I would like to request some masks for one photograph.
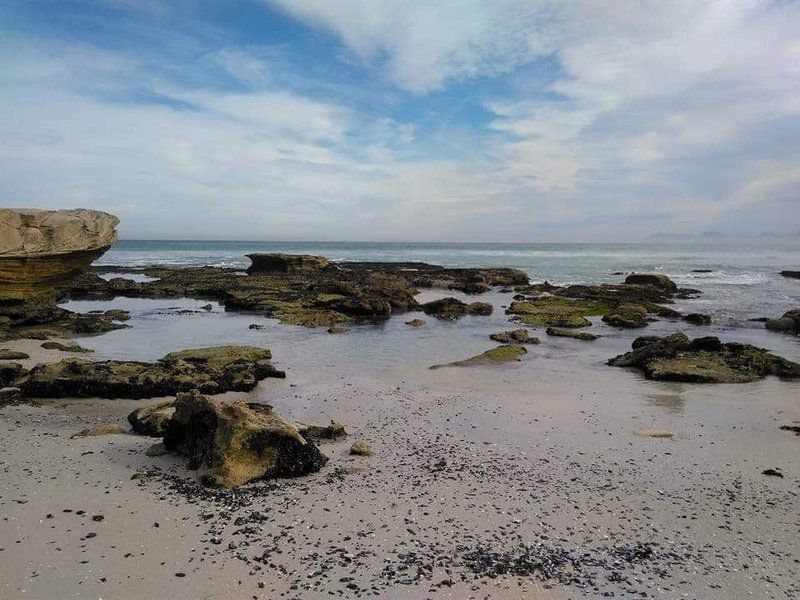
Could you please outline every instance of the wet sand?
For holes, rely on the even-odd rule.
[[[379,330],[356,331],[340,336],[267,324],[267,331],[247,333],[248,316],[147,317],[145,308],[131,320],[132,329],[76,341],[97,351],[92,359],[121,354],[141,358],[161,356],[167,344],[186,345],[187,340],[168,333],[180,329],[197,342],[224,330],[244,344],[260,334],[289,376],[285,381],[267,380],[251,393],[225,396],[269,403],[290,420],[346,423],[350,435],[345,441],[320,445],[331,460],[320,473],[306,478],[252,484],[233,494],[199,489],[181,458],[145,456],[152,439],[131,435],[69,439],[83,427],[123,420],[131,408],[157,401],[63,400],[0,410],[0,598],[321,598],[325,597],[444,598],[580,598],[584,597],[789,598],[799,594],[800,438],[778,427],[800,421],[800,385],[773,379],[741,386],[649,383],[635,373],[602,365],[640,333],[597,329],[607,336],[596,342],[543,338],[520,363],[496,367],[429,369],[425,366],[465,357],[491,345],[484,336],[508,324],[503,314],[451,324],[431,323],[417,331],[402,324],[410,316],[401,315]],[[518,569],[521,543],[552,578],[542,582],[537,575],[490,577],[476,557],[497,552]],[[796,361],[797,341],[754,330],[710,333],[769,342]],[[371,459],[348,456],[350,442],[366,438],[376,451]],[[673,438],[641,437],[632,432],[639,429],[667,430]],[[766,468],[780,468],[783,478],[762,475]],[[677,324],[654,324],[648,334]],[[642,544],[653,553],[637,554]]]

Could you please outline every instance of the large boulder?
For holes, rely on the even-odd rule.
[[[112,215],[99,211],[80,209],[72,210],[0,209],[0,296],[7,298],[31,298],[44,295],[56,295],[89,267],[91,263],[105,252],[117,240],[116,227],[120,221]]]
[[[301,255],[277,253],[253,253],[246,256],[251,259],[252,264],[247,270],[248,274],[271,273],[282,273],[291,274],[309,272],[320,270],[328,266],[329,262],[327,258],[321,256],[307,255]]]
[[[607,361],[612,366],[640,368],[647,379],[667,381],[679,381],[701,383],[743,383],[759,380],[771,374],[787,379],[800,379],[800,365],[773,354],[767,350],[746,344],[721,342],[718,338],[709,336],[691,340],[682,332],[665,337],[642,337],[634,340],[631,351]]]
[[[800,308],[788,311],[778,318],[767,320],[765,324],[766,328],[772,331],[800,334]]]
[[[130,361],[94,361],[75,358],[66,359],[56,363],[36,365],[20,384],[28,397],[70,397],[141,398],[169,396],[195,389],[211,394],[233,391],[250,391],[261,380],[268,377],[285,377],[284,373],[269,363],[270,350],[245,346],[223,346],[185,350],[169,354],[154,363]]]
[[[646,285],[655,287],[662,290],[674,293],[678,291],[677,285],[667,276],[661,273],[632,273],[626,277],[625,284],[632,285]]]
[[[136,409],[129,414],[127,418],[134,432],[144,435],[154,437],[163,437],[166,430],[166,423],[171,419],[175,412],[174,401],[168,401],[141,407]]]
[[[189,458],[189,468],[196,469],[199,480],[206,486],[229,488],[259,479],[302,476],[318,471],[328,460],[311,441],[303,437],[296,428],[279,416],[267,405],[249,404],[244,402],[226,403],[212,400],[195,391],[179,394],[174,404],[175,413],[166,425],[164,444],[166,448]]]

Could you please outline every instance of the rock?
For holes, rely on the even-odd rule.
[[[487,292],[492,288],[484,281],[471,281],[460,284],[450,284],[449,289],[461,291],[467,294],[481,294]]]
[[[350,454],[353,455],[362,456],[366,457],[373,456],[373,451],[370,444],[365,441],[361,440],[353,443],[350,448]]]
[[[251,260],[252,264],[247,270],[247,274],[274,273],[284,273],[288,274],[305,273],[321,270],[325,268],[329,265],[328,259],[322,256],[304,255],[298,255],[278,253],[254,253],[246,255]]]
[[[590,326],[591,322],[585,317],[606,314],[612,310],[610,306],[604,303],[592,300],[567,298],[552,296],[545,296],[521,301],[512,302],[506,313],[515,315],[515,320],[528,325],[542,325],[577,328]]]
[[[227,403],[214,401],[195,391],[181,394],[175,400],[175,415],[167,422],[164,443],[166,448],[189,458],[189,468],[198,470],[197,476],[203,485],[228,488],[259,479],[302,476],[319,470],[328,460],[311,441],[307,440],[291,425],[265,405],[249,404],[242,402]]]
[[[780,272],[780,274],[784,277],[798,279],[800,279],[800,271],[786,270]]]
[[[644,307],[636,305],[620,305],[610,314],[603,316],[602,320],[613,327],[626,328],[641,328],[647,326],[647,312]]]
[[[92,353],[94,350],[84,348],[76,344],[64,344],[54,341],[48,341],[41,344],[41,348],[49,350],[56,350],[64,352],[81,353]]]
[[[800,426],[796,425],[784,425],[779,427],[780,430],[786,431],[793,432],[795,435],[800,436]]]
[[[460,367],[499,364],[507,362],[519,361],[521,356],[528,352],[523,346],[514,344],[508,344],[499,346],[467,359],[444,364],[431,366],[430,369],[437,369],[445,367]]]
[[[767,320],[765,326],[768,330],[789,333],[800,334],[800,308],[785,312],[780,318]]]
[[[146,449],[145,454],[150,457],[156,457],[164,455],[171,453],[170,452],[162,441],[157,443],[153,444]]]
[[[536,344],[541,343],[539,339],[531,335],[530,330],[523,328],[491,334],[489,339],[505,344]]]
[[[250,330],[262,330],[264,329],[264,325],[258,324],[250,324],[249,327]]]
[[[327,329],[327,333],[332,334],[338,334],[345,333],[349,331],[349,329],[344,327],[338,326],[333,326]]]
[[[154,437],[164,437],[166,423],[173,415],[175,410],[173,401],[167,401],[138,408],[131,412],[127,418],[134,432],[142,435]]]
[[[453,297],[449,297],[437,300],[426,303],[421,306],[422,310],[427,314],[441,319],[454,320],[463,317],[468,313],[467,304]]]
[[[120,221],[115,217],[104,212],[83,209],[54,211],[34,209],[0,209],[0,296],[8,298],[31,298],[41,296],[55,296],[83,272],[117,240],[116,227]]]
[[[493,307],[490,303],[482,302],[474,302],[467,305],[467,314],[472,315],[485,316],[490,316],[493,312]]]
[[[709,269],[692,269],[691,272],[694,273],[709,273],[713,272],[713,270]]]
[[[84,429],[72,435],[71,439],[83,437],[99,436],[121,434],[127,433],[125,429],[119,423],[112,423]]]
[[[674,293],[678,291],[677,285],[666,275],[659,273],[632,273],[626,277],[625,284],[630,285],[645,285],[655,287],[670,292]]]
[[[331,420],[330,425],[326,426],[313,425],[309,425],[301,423],[295,423],[294,426],[304,438],[316,440],[335,440],[348,436],[344,425],[335,421]]]
[[[769,468],[762,471],[762,474],[768,476],[772,476],[780,478],[784,477],[783,473],[778,469]]]
[[[271,356],[269,350],[245,346],[223,346],[185,350],[168,354],[155,363],[128,361],[92,361],[76,358],[65,359],[57,363],[36,365],[22,383],[23,392],[30,397],[71,397],[140,398],[167,396],[195,389],[211,394],[233,391],[251,391],[260,380],[269,377],[285,377],[285,373],[278,370],[267,361]]]
[[[0,387],[0,407],[8,405],[19,404],[22,398],[20,388],[16,387]]]
[[[427,323],[422,319],[420,319],[416,318],[418,319],[413,319],[409,321],[406,321],[405,324],[414,327],[420,327],[425,325]]]
[[[710,325],[712,323],[712,319],[710,315],[703,314],[697,313],[692,313],[681,316],[681,319],[689,323],[700,326]]]
[[[633,431],[633,434],[639,437],[662,438],[671,438],[675,435],[672,432],[664,430],[654,429],[637,429]]]
[[[566,337],[586,341],[593,341],[602,336],[592,333],[575,331],[574,329],[554,327],[548,327],[546,330],[547,335],[559,337]]]
[[[653,337],[638,338],[633,342],[632,351],[609,360],[608,365],[623,367],[636,367],[643,371],[645,379],[702,383],[742,383],[754,381],[772,375],[787,379],[800,379],[800,365],[775,355],[764,349],[749,345],[736,343],[722,343],[718,338],[710,336],[691,340],[683,333],[677,333],[663,338]]]
[[[0,360],[23,360],[31,358],[27,353],[6,349],[0,349]]]
[[[15,381],[23,377],[27,372],[22,366],[21,364],[13,362],[0,362],[0,387],[12,386]]]

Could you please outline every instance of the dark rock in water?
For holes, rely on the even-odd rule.
[[[613,327],[628,328],[641,328],[647,326],[647,311],[644,307],[636,305],[621,305],[615,308],[613,312],[602,317],[602,320]]]
[[[490,335],[490,339],[505,344],[536,344],[541,343],[539,339],[531,335],[531,331],[530,330],[523,328],[495,333]]]
[[[778,469],[769,468],[762,471],[762,474],[768,476],[772,476],[780,478],[784,477],[783,473]]]
[[[167,396],[195,389],[212,394],[228,391],[250,391],[262,379],[269,377],[285,377],[284,373],[267,362],[271,355],[267,349],[243,346],[222,346],[218,347],[186,350],[169,354],[155,363],[127,361],[105,361],[97,362],[73,358],[50,364],[40,364],[33,368],[21,384],[25,394],[30,397],[68,397],[141,398]]]
[[[700,326],[709,325],[712,323],[712,319],[710,315],[703,314],[697,313],[692,313],[681,316],[681,319],[689,323]]]
[[[758,322],[765,323],[771,320],[769,317],[756,317],[758,318],[754,318],[748,319],[748,321],[753,322]]]
[[[189,469],[197,469],[200,482],[207,486],[229,488],[259,479],[302,476],[318,471],[328,460],[311,441],[306,439],[290,424],[278,415],[268,406],[241,402],[227,403],[214,401],[195,391],[179,394],[175,402],[175,415],[167,422],[164,443],[166,448],[189,458]]]
[[[252,263],[247,270],[248,274],[265,273],[304,273],[316,271],[326,268],[329,264],[328,259],[322,256],[283,254],[281,253],[253,253],[246,256],[251,259]]]
[[[338,326],[333,326],[327,329],[327,333],[332,334],[337,334],[346,333],[350,330],[349,329],[344,327]]]
[[[471,315],[486,316],[493,314],[493,307],[490,303],[482,302],[474,302],[467,305],[467,314]]]
[[[448,297],[442,299],[436,300],[426,303],[421,306],[422,310],[427,314],[442,319],[454,320],[463,317],[468,313],[467,304],[453,297]]]
[[[20,388],[16,387],[0,387],[0,407],[8,405],[19,404],[22,398]]]
[[[264,325],[258,324],[250,324],[249,327],[250,330],[262,330],[264,329]]]
[[[800,308],[785,312],[782,317],[774,319],[770,319],[765,322],[765,327],[772,331],[800,334]]]
[[[786,270],[780,272],[780,276],[781,275],[788,278],[800,279],[800,271]]]
[[[519,361],[521,356],[528,352],[523,346],[515,344],[507,344],[491,349],[473,357],[466,359],[444,364],[431,366],[430,369],[437,369],[445,367],[462,367],[499,364],[507,362]]]
[[[309,425],[302,423],[295,423],[294,426],[304,438],[316,440],[334,440],[346,437],[347,433],[344,425],[335,421],[331,420],[330,425],[325,426],[315,425]]]
[[[644,285],[655,287],[673,293],[678,291],[677,285],[666,275],[659,273],[632,273],[626,277],[625,284]]]
[[[13,362],[0,362],[0,387],[4,387],[13,386],[14,382],[24,376],[27,372],[22,366],[21,364]]]
[[[41,344],[41,348],[48,350],[56,350],[64,352],[81,353],[89,353],[94,352],[93,350],[84,348],[76,344],[65,344],[54,341],[48,341]]]
[[[608,365],[641,368],[646,379],[703,383],[743,383],[757,380],[772,375],[788,379],[800,379],[800,365],[775,355],[764,349],[749,345],[736,343],[723,343],[716,337],[705,337],[691,340],[682,332],[665,337],[652,337],[638,338],[633,342],[632,351],[609,360]]]
[[[601,336],[587,332],[577,331],[568,328],[548,327],[546,330],[547,335],[558,337],[566,337],[586,341],[593,341],[597,339]]]
[[[709,269],[694,269],[690,271],[693,273],[710,273],[714,271],[710,269]]]
[[[23,360],[31,358],[27,353],[23,352],[6,349],[0,349],[0,360]]]
[[[461,284],[450,284],[449,289],[461,291],[467,294],[481,294],[487,292],[492,288],[484,281],[469,281]]]
[[[425,325],[427,323],[422,319],[413,319],[409,321],[404,322],[406,323],[404,324],[414,327],[420,327]]]
[[[131,412],[127,418],[134,432],[144,435],[154,437],[163,437],[166,424],[175,412],[174,401],[168,401],[138,408]]]

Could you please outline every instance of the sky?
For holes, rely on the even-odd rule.
[[[0,205],[9,207],[96,208],[117,214],[122,238],[169,239],[429,241],[636,241],[654,233],[694,234],[710,230],[736,235],[800,230],[800,0],[436,0],[3,0],[0,8]]]

